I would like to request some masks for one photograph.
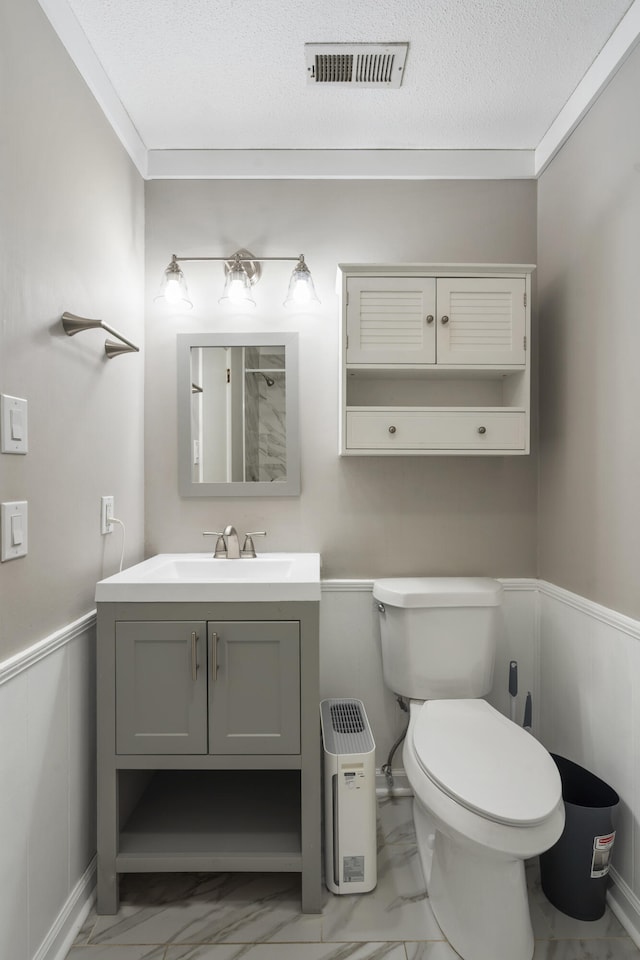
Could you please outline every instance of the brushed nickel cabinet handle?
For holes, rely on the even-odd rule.
[[[444,325],[446,325],[449,321],[449,316],[445,315],[443,315],[441,319],[441,323]]]
[[[434,321],[434,316],[432,315],[427,315],[426,318],[426,323],[428,324],[432,324]]]
[[[214,632],[211,635],[212,667],[211,665],[212,676],[212,680],[216,681],[218,669],[217,654],[218,634]]]
[[[195,684],[197,680],[197,671],[198,667],[197,658],[197,647],[198,635],[194,630],[191,634],[191,662],[192,680]]]
[[[396,427],[393,425],[391,425],[390,427],[389,425],[388,432],[391,434],[395,434],[396,432]]]
[[[479,426],[477,432],[482,435],[486,434],[486,427],[484,426]]]

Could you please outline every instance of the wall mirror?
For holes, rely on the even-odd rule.
[[[300,491],[298,412],[298,370],[297,333],[261,333],[235,334],[218,333],[214,334],[179,334],[177,338],[178,372],[178,466],[180,495],[189,497],[296,496]]]

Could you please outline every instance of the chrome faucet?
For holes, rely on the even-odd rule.
[[[248,558],[256,558],[256,553],[252,537],[266,535],[266,531],[259,531],[246,534],[242,552],[240,549],[238,533],[233,525],[227,525],[222,533],[211,531],[203,531],[203,536],[213,536],[217,537],[213,558],[239,559],[243,557]]]

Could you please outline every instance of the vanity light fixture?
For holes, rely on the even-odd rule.
[[[187,309],[191,309],[193,305],[189,298],[186,280],[182,271],[178,264],[178,259],[174,254],[171,261],[164,272],[159,291],[154,301],[164,300],[167,303],[173,306],[180,306]]]
[[[262,271],[261,264],[265,262],[288,261],[297,261],[289,282],[288,290],[284,302],[285,306],[301,307],[319,301],[309,269],[302,253],[297,257],[269,257],[257,258],[247,250],[240,249],[230,257],[179,257],[174,254],[163,275],[156,301],[163,300],[170,304],[190,309],[193,305],[188,295],[186,280],[179,264],[183,262],[223,262],[226,276],[224,289],[218,303],[242,306],[256,306],[251,289],[261,277]]]

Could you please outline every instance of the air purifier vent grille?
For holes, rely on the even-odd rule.
[[[338,703],[332,704],[330,710],[333,727],[334,731],[341,733],[361,733],[364,729],[364,723],[360,706],[356,701],[347,701]]]
[[[357,699],[341,698],[321,701],[321,717],[325,747],[331,754],[343,756],[358,753],[370,753],[375,747],[363,703]]]

